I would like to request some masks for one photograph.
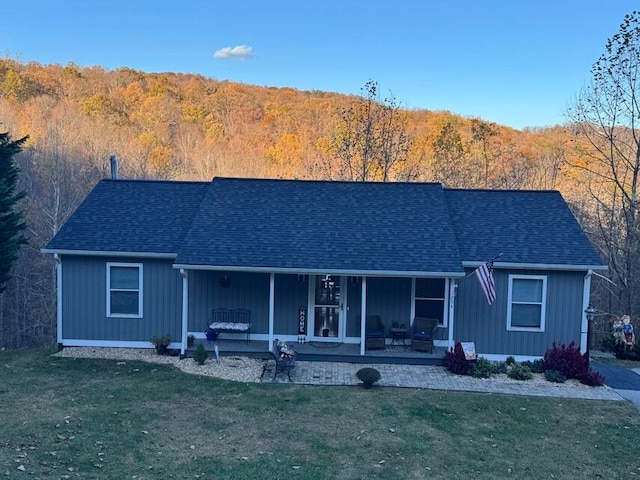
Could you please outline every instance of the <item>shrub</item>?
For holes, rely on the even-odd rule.
[[[508,377],[518,380],[527,380],[532,379],[533,375],[530,369],[526,366],[521,364],[515,363],[510,368],[508,372]]]
[[[576,378],[589,370],[587,356],[581,354],[579,348],[572,342],[568,345],[563,344],[559,346],[554,342],[551,348],[545,352],[543,362],[544,370],[556,370],[562,374],[567,378]]]
[[[462,375],[467,375],[471,367],[470,362],[466,358],[462,346],[460,342],[456,342],[453,349],[445,353],[445,359],[446,365],[448,370],[455,374]]]
[[[636,344],[630,347],[628,347],[621,343],[617,343],[613,349],[614,356],[618,359],[625,360],[640,361],[640,345]]]
[[[515,364],[516,362],[515,358],[512,356],[508,356],[505,361],[505,362],[507,366],[511,366]]]
[[[479,378],[489,378],[493,372],[494,368],[492,362],[487,359],[481,356],[470,369],[469,373],[472,377]]]
[[[374,368],[366,367],[361,369],[356,372],[356,376],[363,384],[364,388],[371,388],[375,382],[377,382],[381,377],[380,372]]]
[[[158,355],[163,355],[167,353],[168,347],[171,342],[170,335],[164,335],[159,337],[156,336],[152,337],[151,342],[153,344]]]
[[[541,359],[535,359],[537,360],[529,361],[525,361],[521,363],[526,366],[530,369],[532,373],[537,373],[542,374],[545,370],[543,364],[543,360]]]
[[[563,344],[559,346],[554,342],[553,346],[545,353],[543,363],[545,370],[556,370],[569,379],[577,379],[582,383],[591,386],[600,386],[604,384],[604,377],[599,373],[594,371],[589,368],[587,355],[581,355],[579,349],[572,341],[568,346]]]
[[[504,362],[496,362],[493,366],[493,373],[496,374],[507,374],[508,372],[507,364]]]
[[[565,376],[563,374],[556,370],[546,370],[544,373],[545,379],[550,382],[557,383],[563,383],[567,380]]]
[[[203,365],[208,357],[208,353],[205,349],[202,343],[200,343],[196,348],[195,352],[194,350],[193,358],[196,363],[200,365]]]
[[[576,378],[583,384],[590,386],[602,386],[605,381],[605,377],[600,373],[590,369],[582,374]]]

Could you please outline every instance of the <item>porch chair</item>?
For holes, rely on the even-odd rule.
[[[433,352],[434,340],[434,332],[438,323],[438,319],[422,317],[415,317],[412,327],[411,342],[411,349],[413,350],[429,352],[429,353]]]
[[[365,349],[385,349],[385,330],[384,325],[379,315],[367,315],[365,323]]]

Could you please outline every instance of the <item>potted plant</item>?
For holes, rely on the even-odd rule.
[[[187,336],[187,346],[189,347],[193,347],[195,343],[195,335],[191,334]]]

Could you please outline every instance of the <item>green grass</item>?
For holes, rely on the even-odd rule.
[[[640,361],[627,360],[623,360],[615,358],[605,357],[592,358],[591,363],[599,363],[608,365],[617,366],[628,368],[640,368]]]
[[[386,388],[318,387],[277,384],[242,384],[188,375],[170,367],[136,362],[58,358],[44,351],[0,352],[0,477],[19,478],[184,479],[383,479],[608,478],[635,478],[640,475],[640,414],[628,403]]]

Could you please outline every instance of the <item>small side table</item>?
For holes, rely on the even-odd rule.
[[[390,345],[402,345],[406,350],[407,346],[406,341],[406,337],[409,329],[403,328],[390,328],[391,336],[391,341]]]

